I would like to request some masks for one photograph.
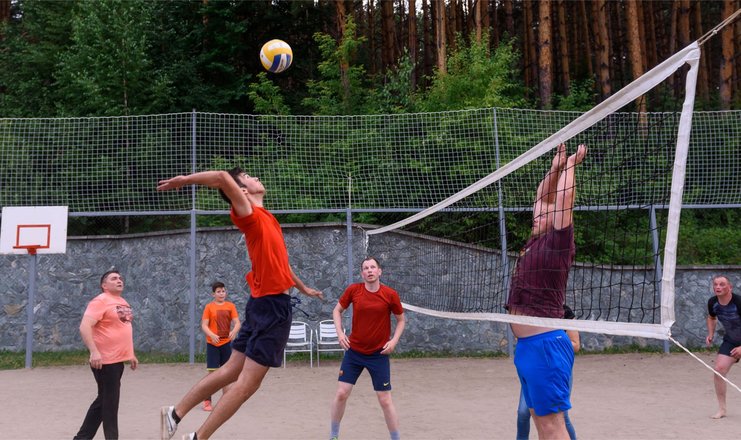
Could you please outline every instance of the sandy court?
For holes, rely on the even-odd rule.
[[[741,393],[730,387],[728,394],[729,417],[721,420],[708,419],[716,407],[710,371],[688,355],[628,354],[624,355],[585,355],[576,357],[572,417],[579,438],[587,439],[741,439]],[[515,413],[519,390],[512,359],[480,359],[455,358],[451,359],[392,359],[393,397],[400,415],[402,437],[408,439],[512,439],[515,435]],[[337,360],[322,362],[321,367],[309,368],[308,362],[289,362],[288,368],[271,369],[259,392],[215,434],[214,439],[327,439],[329,405],[336,389]],[[95,393],[94,379],[86,366],[0,371],[3,409],[0,413],[3,439],[69,439],[75,434]],[[161,405],[174,403],[205,371],[204,365],[171,364],[165,365],[145,364],[133,373],[128,367],[123,377],[120,416],[121,439],[157,439],[159,430],[158,411]],[[349,401],[341,432],[342,440],[388,438],[382,415],[368,377],[363,374]],[[197,408],[186,416],[175,438],[197,427],[208,414]],[[741,384],[741,366],[735,365],[729,378],[737,384]],[[701,358],[710,364],[715,355],[703,354]],[[537,437],[533,426],[531,438]],[[101,428],[96,438],[103,438]]]

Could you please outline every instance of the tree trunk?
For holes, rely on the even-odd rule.
[[[680,49],[686,47],[690,42],[690,0],[680,0],[678,7],[678,18],[677,22],[678,28],[678,40]]]
[[[432,14],[432,2],[436,0],[422,0],[423,22],[423,78],[428,77],[432,75],[432,71],[434,52],[433,53],[434,43],[434,29],[435,21],[431,18]]]
[[[540,0],[539,5],[538,47],[539,51],[538,60],[539,94],[542,108],[551,109],[551,99],[553,91],[553,82],[552,29],[551,8],[552,10],[551,0]]]
[[[8,23],[10,19],[11,0],[0,0],[0,23]]]
[[[523,52],[524,64],[524,72],[525,86],[529,89],[535,86],[537,82],[537,60],[536,47],[537,41],[533,36],[533,5],[532,0],[524,0],[523,42],[524,44]]]
[[[454,50],[456,46],[455,33],[457,29],[457,0],[449,0],[448,9],[446,12],[446,40],[448,45]],[[443,3],[443,9],[445,9],[444,0]]]
[[[658,58],[657,36],[654,15],[654,6],[653,2],[648,2],[643,4],[644,22],[645,62],[646,60],[645,67],[648,69],[652,68],[658,64],[657,60]]]
[[[371,74],[374,75],[378,72],[378,57],[375,36],[375,30],[376,26],[375,15],[374,0],[368,0],[367,17],[367,32],[366,37],[369,43],[369,69]]]
[[[701,100],[705,102],[709,101],[709,87],[708,80],[709,76],[708,61],[708,56],[706,55],[700,58],[698,69],[697,89]],[[703,30],[701,12],[701,0],[696,0],[694,3],[693,13],[694,31],[694,35],[693,40],[696,40],[704,34]]]
[[[720,63],[720,74],[719,93],[721,108],[725,110],[730,110],[732,99],[732,84],[734,65],[734,38],[735,30],[733,25],[727,25],[721,31],[721,39],[722,53]],[[725,20],[735,12],[734,0],[723,0],[723,6],[721,20]]]
[[[480,44],[482,37],[482,6],[481,1],[476,1],[474,5],[473,4],[474,9],[473,13],[474,19],[474,25],[476,42]]]
[[[632,76],[634,80],[643,75],[644,70],[639,28],[639,9],[638,0],[627,0],[626,5],[626,21],[628,45]],[[636,109],[640,114],[645,115],[647,105],[646,100],[648,96],[644,95],[636,99]]]
[[[596,22],[595,24],[597,32],[596,50],[597,60],[598,86],[603,100],[612,95],[610,79],[610,56],[609,49],[610,45],[607,28],[606,4],[604,0],[595,0],[593,3],[593,16]]]
[[[447,58],[446,51],[446,13],[444,0],[435,0],[435,15],[434,17],[435,21],[436,53],[437,68],[439,73],[444,76],[447,72],[446,59]]]
[[[382,29],[382,41],[383,45],[382,52],[382,70],[384,72],[395,64],[397,57],[395,52],[396,44],[396,32],[394,18],[394,5],[393,1],[381,1]]]
[[[339,34],[339,38],[340,42],[344,38],[347,20],[347,12],[345,2],[344,0],[339,0],[335,2],[336,20],[337,30]],[[348,75],[349,67],[349,61],[343,56],[340,60],[340,79],[342,87],[344,100],[345,103],[349,102],[350,96],[350,88]]]
[[[513,11],[513,0],[503,0],[504,17],[505,31],[508,35],[509,38],[513,38],[516,34],[515,33],[515,29]]]
[[[412,67],[410,75],[410,84],[412,90],[416,89],[417,79],[417,33],[416,10],[416,0],[409,0],[408,25],[408,46],[409,56]]]
[[[558,32],[559,42],[558,49],[560,56],[561,76],[560,74],[561,91],[565,96],[569,96],[570,84],[569,45],[569,41],[566,23],[567,10],[566,12],[567,5],[565,0],[558,0],[556,7],[557,7],[558,23]]]
[[[594,71],[594,63],[595,61],[593,48],[597,45],[593,43],[594,26],[590,26],[592,22],[589,18],[587,12],[586,0],[579,1],[579,12],[582,26],[579,26],[579,33],[582,37],[582,43],[584,47],[584,59],[586,63],[587,72],[589,79],[594,79],[595,76]],[[580,20],[574,20],[578,23]]]

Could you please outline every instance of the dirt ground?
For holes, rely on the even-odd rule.
[[[587,439],[741,439],[741,393],[728,387],[728,417],[717,421],[708,418],[716,409],[711,372],[688,355],[629,354],[625,355],[583,355],[576,358],[571,418],[579,438]],[[393,398],[400,416],[402,438],[409,439],[512,439],[515,435],[515,415],[519,389],[511,359],[392,359]],[[270,371],[259,391],[214,435],[213,439],[323,439],[328,437],[330,403],[335,392],[338,361],[323,361],[320,367],[309,368],[308,361],[289,361],[287,368],[277,368]],[[87,366],[0,371],[0,390],[3,406],[0,416],[0,426],[3,439],[69,439],[75,434],[95,393],[94,379]],[[159,435],[159,406],[176,402],[204,373],[204,365],[171,364],[165,365],[143,364],[134,372],[127,368],[123,378],[120,412],[121,439],[157,439]],[[388,438],[385,424],[368,376],[364,372],[350,398],[340,433],[343,440]],[[175,437],[193,430],[204,420],[208,413],[196,408],[185,417]],[[735,365],[728,378],[741,385],[741,366]],[[715,355],[704,354],[700,357],[710,365]],[[533,426],[531,438],[537,437]],[[96,438],[103,438],[101,428]]]

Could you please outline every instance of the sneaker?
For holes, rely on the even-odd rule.
[[[174,420],[173,416],[174,410],[174,406],[165,406],[161,408],[161,440],[170,440],[174,434],[177,428],[178,423]]]
[[[196,434],[195,432],[187,434],[186,434],[182,436],[182,440],[195,440],[197,439]]]
[[[206,411],[212,411],[212,407],[211,402],[210,400],[207,400],[203,402],[203,410]]]

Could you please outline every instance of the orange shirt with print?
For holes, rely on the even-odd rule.
[[[235,306],[232,302],[226,301],[220,304],[213,302],[207,304],[204,309],[202,320],[209,320],[208,328],[219,337],[219,342],[215,343],[210,336],[207,336],[207,343],[218,347],[226,344],[230,342],[229,336],[231,329],[231,324],[234,319],[239,317]]]
[[[93,319],[97,322],[93,327],[93,336],[94,342],[101,356],[103,364],[112,364],[131,360],[134,356],[132,320],[133,314],[130,306],[122,297],[103,292],[90,301],[85,311],[84,315]]]
[[[276,218],[268,211],[261,207],[253,207],[252,214],[242,217],[237,217],[232,209],[230,215],[232,221],[244,235],[248,252],[252,265],[252,270],[245,276],[251,290],[251,296],[255,298],[282,293],[294,285],[289,264],[288,255],[280,225]]]

